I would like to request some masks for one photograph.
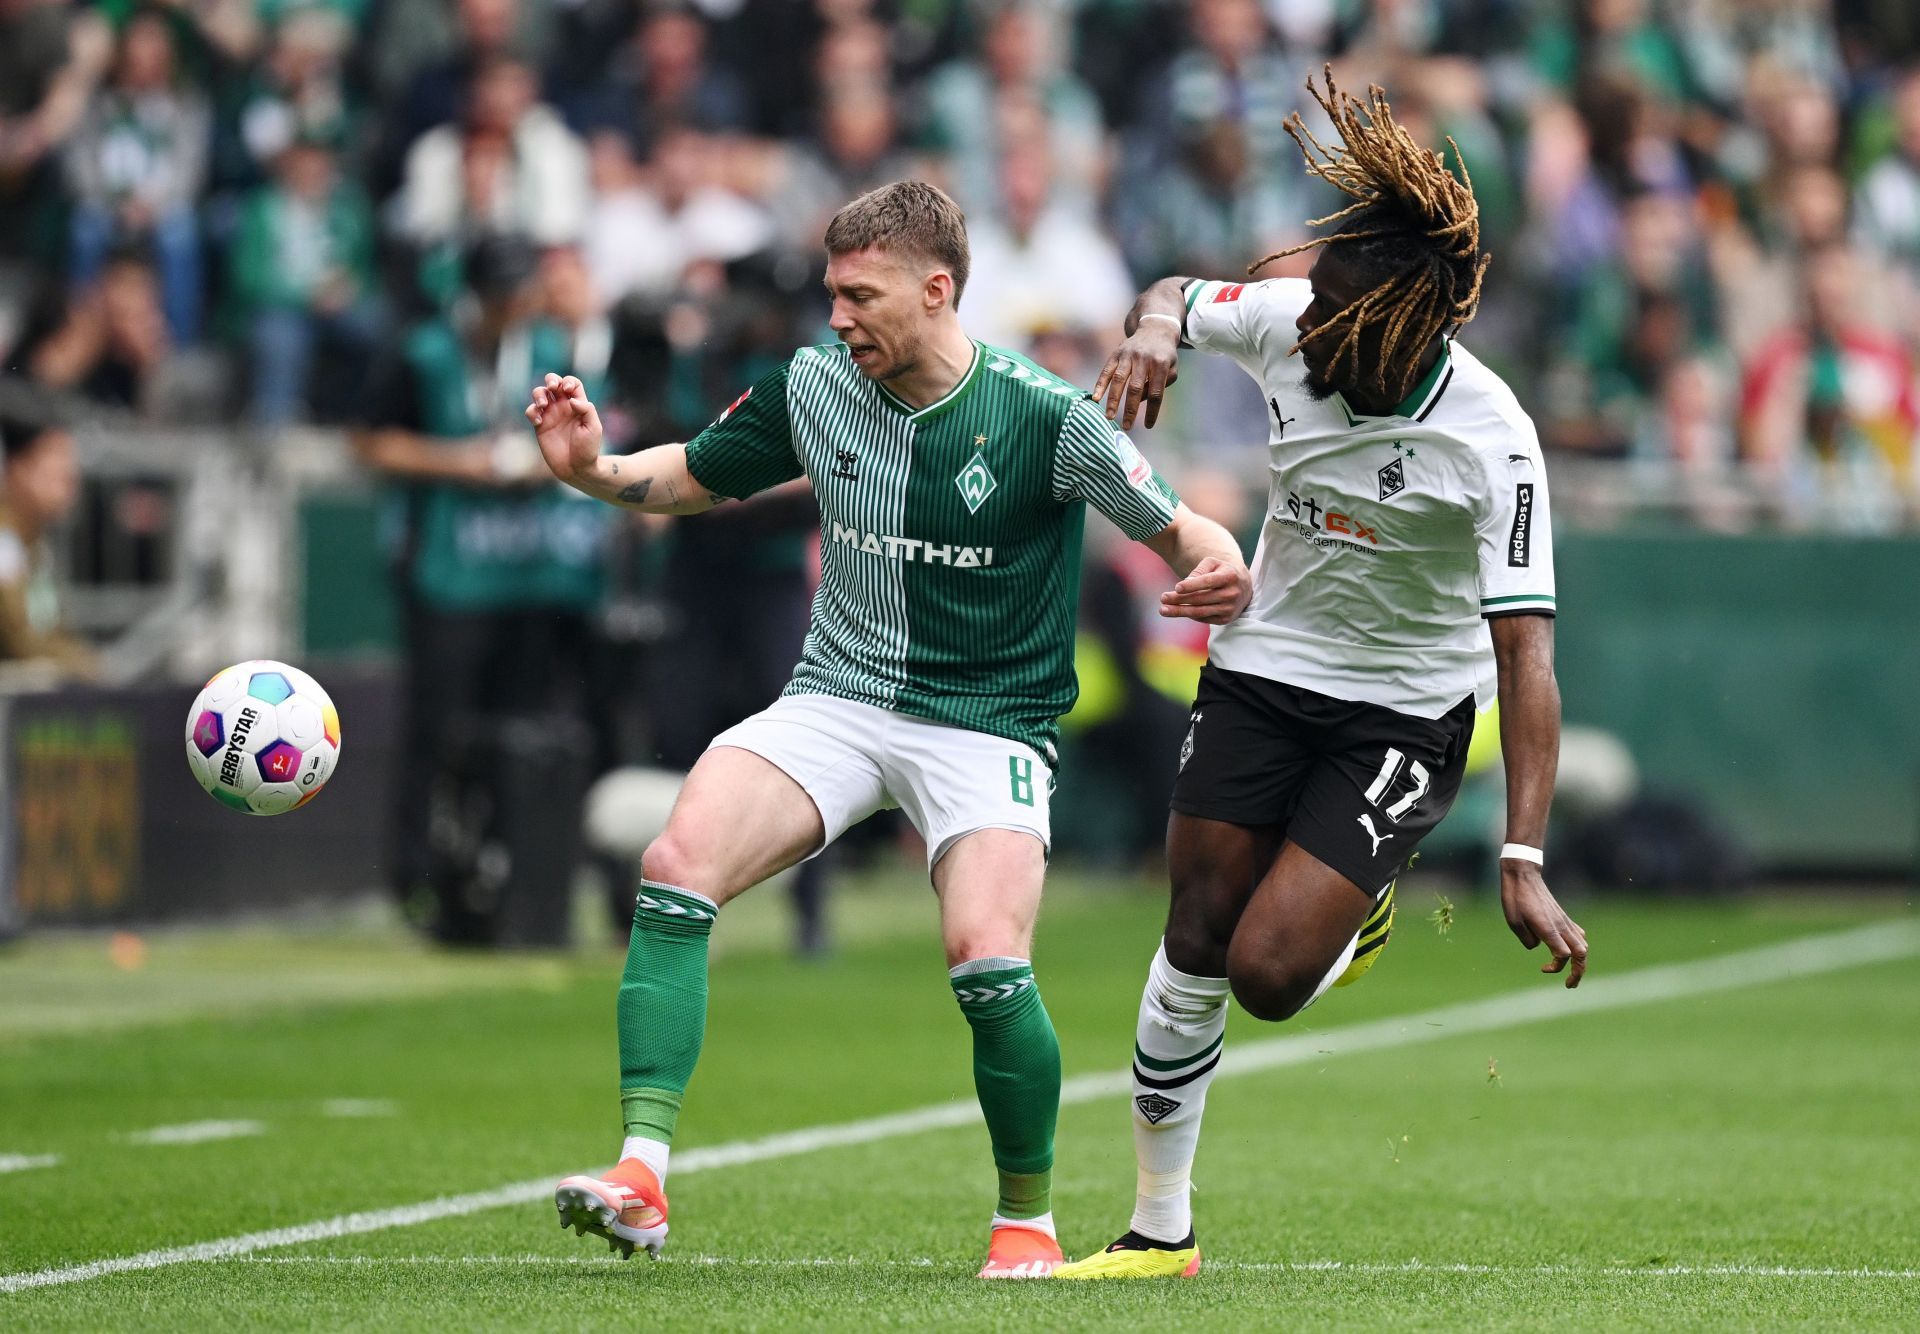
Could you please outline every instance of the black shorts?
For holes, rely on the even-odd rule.
[[[1221,669],[1209,663],[1203,669],[1171,803],[1175,812],[1249,827],[1272,827],[1369,893],[1377,893],[1405,868],[1409,855],[1450,809],[1461,784],[1476,713],[1471,695],[1439,719],[1424,719],[1372,704],[1341,700],[1260,676]]]

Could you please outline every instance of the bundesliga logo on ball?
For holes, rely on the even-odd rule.
[[[286,664],[270,660],[255,660],[233,665],[212,678],[194,701],[187,718],[186,753],[193,776],[207,792],[224,805],[253,815],[275,815],[294,809],[315,797],[334,772],[340,749],[341,731],[337,711],[328,695],[311,676]]]

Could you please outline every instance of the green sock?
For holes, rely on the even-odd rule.
[[[619,991],[617,1011],[621,1069],[621,1098],[625,1133],[671,1143],[683,1096],[703,1045],[707,1003],[708,940],[718,908],[711,900],[681,889],[643,880],[639,891],[626,965]]]
[[[974,1035],[974,1079],[999,1174],[998,1216],[1010,1219],[1036,1219],[1051,1212],[1051,1176],[1061,1083],[1059,1043],[1026,959],[988,958],[963,964],[951,971],[949,980]]]

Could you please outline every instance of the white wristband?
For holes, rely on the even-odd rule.
[[[1177,327],[1184,327],[1183,321],[1177,317],[1157,312],[1149,312],[1138,317],[1140,322],[1157,319],[1166,321],[1173,324]]]
[[[1514,843],[1507,843],[1502,846],[1499,855],[1500,860],[1516,860],[1529,862],[1537,866],[1544,866],[1544,855],[1541,849],[1526,845]]]

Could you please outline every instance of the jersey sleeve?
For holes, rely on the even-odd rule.
[[[1271,339],[1284,337],[1289,348],[1295,336],[1294,322],[1311,299],[1310,285],[1302,279],[1280,279],[1255,282],[1197,280],[1188,284],[1183,293],[1186,305],[1182,336],[1192,347],[1224,354],[1257,378],[1262,375]]]
[[[804,470],[794,447],[787,393],[789,363],[785,363],[749,388],[730,407],[686,445],[686,463],[691,475],[712,494],[738,500],[801,476]]]
[[[1510,446],[1481,453],[1486,488],[1476,522],[1481,616],[1488,618],[1514,614],[1556,614],[1556,606],[1550,510],[1546,474],[1537,442],[1530,431],[1514,433]]]
[[[1053,476],[1053,495],[1064,503],[1082,501],[1096,507],[1130,538],[1137,541],[1154,536],[1171,524],[1180,499],[1169,484],[1156,472],[1123,431],[1117,430],[1091,401],[1083,398],[1072,403],[1060,427]]]

